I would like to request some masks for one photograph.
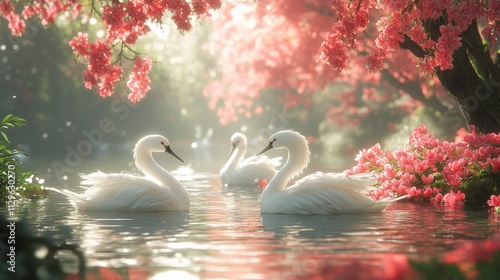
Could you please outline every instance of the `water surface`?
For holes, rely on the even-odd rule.
[[[24,214],[38,234],[59,243],[77,244],[85,254],[90,271],[105,273],[100,268],[111,268],[112,273],[128,277],[134,275],[140,278],[167,279],[288,279],[316,271],[324,265],[342,266],[354,262],[369,265],[377,265],[384,253],[402,253],[413,259],[427,259],[455,248],[465,241],[490,237],[500,230],[497,217],[489,215],[484,211],[458,210],[404,202],[395,203],[381,214],[343,215],[297,215],[261,214],[259,210],[259,199],[260,191],[257,187],[241,186],[224,187],[216,174],[197,172],[188,167],[182,167],[173,173],[186,186],[191,198],[191,210],[187,212],[92,212],[82,213],[75,211],[63,195],[53,193],[46,199],[23,204],[16,209],[19,217]],[[75,262],[68,261],[64,268],[69,272],[75,272]],[[71,190],[80,191],[76,186],[66,186]],[[6,209],[1,208],[0,213],[6,215]]]

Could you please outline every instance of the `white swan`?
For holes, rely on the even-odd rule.
[[[326,214],[349,213],[367,213],[382,212],[391,202],[407,197],[403,197],[375,200],[365,195],[376,181],[375,177],[368,173],[349,176],[342,173],[324,173],[318,172],[305,177],[297,181],[293,185],[286,187],[289,180],[300,174],[309,165],[310,153],[307,140],[299,133],[289,130],[276,132],[270,137],[269,144],[260,154],[272,148],[288,149],[288,159],[286,163],[271,180],[261,195],[260,208],[262,213],[305,214]]]
[[[238,132],[233,134],[231,138],[232,148],[230,157],[220,171],[219,174],[223,183],[227,185],[231,184],[236,185],[240,185],[255,184],[264,179],[269,180],[273,177],[277,170],[277,168],[281,163],[281,157],[269,158],[266,156],[255,156],[244,159],[247,148],[247,137],[243,134]]]
[[[138,169],[142,171],[146,176],[145,177],[123,173],[104,173],[99,171],[85,175],[81,175],[83,180],[81,184],[91,187],[82,187],[86,189],[83,193],[79,194],[65,189],[51,189],[67,196],[73,206],[80,211],[91,210],[139,211],[159,211],[182,210],[189,210],[190,202],[188,194],[179,181],[175,179],[172,175],[157,164],[152,157],[152,152],[168,152],[182,162],[184,161],[171,150],[169,142],[166,138],[160,135],[148,135],[138,141],[133,151],[135,163]]]

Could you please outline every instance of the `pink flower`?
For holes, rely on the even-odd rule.
[[[398,189],[397,192],[398,190],[398,195],[401,196],[405,194],[407,194],[406,187],[403,185],[399,185]]]
[[[500,206],[500,195],[497,196],[493,195],[489,198],[491,199],[487,201],[487,205],[492,207],[496,207]]]
[[[434,198],[431,198],[431,202],[438,204],[440,204],[443,200],[443,195],[441,193],[437,193],[439,194],[436,194]]]
[[[462,180],[468,172],[468,170],[465,166],[465,161],[462,157],[461,159],[454,161],[450,162],[448,165],[443,168],[442,174],[443,176],[447,181],[450,186],[457,187],[459,186]]]
[[[268,184],[268,183],[267,179],[263,179],[258,182],[258,187],[261,189],[265,189]]]
[[[415,187],[411,187],[409,191],[410,196],[415,197],[417,197],[421,195],[422,191],[423,190],[418,189]]]
[[[470,241],[466,242],[458,248],[445,254],[443,258],[446,263],[472,262],[476,262],[481,261],[491,262],[493,257],[494,253],[500,250],[500,239],[497,237],[493,239],[488,239],[480,241]]]
[[[396,175],[396,173],[393,166],[390,164],[385,164],[384,167],[384,171],[381,175],[384,180],[388,180],[394,178]]]
[[[464,205],[463,201],[465,198],[465,194],[461,193],[461,191],[457,191],[456,194],[454,191],[450,191],[448,194],[444,195],[443,200],[445,204],[446,205],[452,207],[461,207]]]
[[[347,56],[347,49],[345,45],[338,36],[337,34],[329,34],[321,46],[322,53],[324,58],[329,66],[335,70],[340,70],[344,68],[346,64]]]
[[[127,87],[131,90],[131,92],[128,97],[131,102],[135,103],[139,101],[144,98],[147,92],[150,88],[150,80],[147,75],[151,69],[152,64],[151,59],[146,57],[144,58],[140,57],[136,58],[132,72],[129,76],[129,79],[127,83]]]
[[[434,174],[430,174],[427,176],[423,174],[422,174],[421,178],[424,183],[424,184],[429,185],[433,182],[434,178]]]
[[[427,186],[424,190],[423,194],[425,198],[429,199],[432,195],[433,192],[431,188]]]
[[[367,67],[371,70],[375,70],[382,69],[383,67],[383,60],[385,56],[384,54],[383,56],[381,50],[380,52],[376,52],[373,54],[367,57]]]
[[[499,171],[500,169],[500,158],[496,157],[498,158],[488,158],[486,161],[487,164],[491,165],[492,171],[495,173]]]
[[[88,56],[89,52],[89,48],[88,35],[87,33],[78,32],[77,36],[72,38],[72,39],[69,43],[76,55]]]
[[[9,22],[8,26],[11,31],[12,35],[17,36],[21,36],[24,31],[25,27],[25,22],[21,19],[19,15],[15,13],[15,10],[11,2],[12,1],[1,1],[0,4],[0,16],[3,16]]]
[[[23,33],[25,29],[25,24],[24,20],[21,19],[19,15],[18,15],[13,12],[9,13],[5,17],[9,22],[8,26],[14,36],[21,36]]]
[[[381,267],[381,274],[378,279],[406,279],[407,276],[409,280],[417,275],[412,269],[409,262],[407,257],[404,255],[389,253],[388,254],[384,254],[382,260],[383,264]],[[377,279],[376,277],[373,278]]]

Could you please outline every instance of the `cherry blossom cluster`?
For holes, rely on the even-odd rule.
[[[171,13],[171,18],[181,32],[188,31],[192,28],[191,21],[195,16],[204,18],[209,16],[211,10],[219,8],[221,4],[219,0],[137,0],[119,1],[93,0],[88,10],[83,9],[78,0],[56,0],[52,1],[38,0],[26,1],[21,12],[17,12],[11,1],[2,0],[0,4],[0,16],[8,20],[11,31],[14,36],[21,36],[25,28],[25,21],[37,15],[43,25],[53,24],[57,17],[70,11],[74,18],[85,12],[92,15],[99,15],[102,20],[106,33],[105,38],[90,42],[88,34],[81,32],[71,40],[70,44],[75,54],[88,67],[83,72],[84,86],[89,89],[96,87],[103,98],[112,95],[115,89],[115,84],[123,77],[124,69],[118,65],[125,49],[131,49],[138,39],[150,31],[148,24],[150,21],[161,23],[164,15],[167,11]],[[129,99],[133,102],[137,102],[142,99],[150,88],[150,80],[147,75],[151,69],[151,60],[146,57],[142,57],[134,53],[134,65],[131,73],[128,77],[127,86],[130,90]]]
[[[377,1],[360,1],[338,0],[332,1],[331,9],[337,15],[337,20],[322,46],[323,59],[334,69],[343,69],[346,64],[348,49],[357,49],[366,36],[366,33],[373,33],[369,28],[375,23],[377,34],[366,61],[367,65],[370,69],[381,69],[385,59],[401,49],[401,44],[409,39],[425,52],[423,59],[419,62],[420,69],[431,73],[437,68],[444,70],[453,68],[453,52],[463,45],[461,35],[473,21],[480,21],[485,23],[481,33],[490,46],[495,44],[500,34],[500,5],[498,1],[480,1],[466,0],[462,1],[444,0],[425,0],[419,1],[405,0]],[[431,22],[438,26],[438,30],[428,30]]]
[[[368,172],[375,172],[380,186],[370,194],[376,199],[398,195],[409,194],[414,201],[428,201],[453,207],[463,206],[466,198],[464,193],[459,188],[465,179],[475,175],[490,173],[496,174],[500,172],[500,134],[479,134],[472,125],[470,128],[471,132],[463,137],[463,141],[455,143],[436,139],[426,129],[425,125],[422,125],[411,133],[407,145],[392,152],[384,152],[378,143],[371,148],[360,151],[356,158],[358,164],[345,172],[349,174]],[[500,196],[492,195],[490,200],[484,203],[492,207],[492,212],[499,213]]]
[[[13,1],[3,0],[0,3],[0,17],[3,17],[8,20],[9,24],[8,26],[14,36],[20,36],[24,33],[26,25],[25,21],[37,15],[43,25],[47,25],[53,23],[58,15],[67,11],[71,11],[73,16],[75,17],[79,14],[81,7],[77,0],[56,0],[52,1],[38,0],[28,1],[19,14],[13,4]]]

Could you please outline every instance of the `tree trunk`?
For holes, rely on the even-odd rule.
[[[469,125],[474,125],[479,132],[488,133],[492,132],[496,133],[500,132],[500,69],[498,60],[496,64],[491,57],[489,51],[483,43],[478,28],[476,21],[473,21],[466,31],[461,34],[462,40],[461,39],[462,46],[453,53],[453,69],[447,70],[436,70],[437,76],[450,95],[457,101],[463,114]],[[430,34],[432,39],[436,40],[440,37],[439,26],[446,23],[443,18],[431,21],[425,26],[426,31]],[[406,37],[401,47],[408,49],[418,57],[423,57],[425,52],[416,44]],[[450,118],[450,122],[456,122],[456,119]]]
[[[469,124],[474,125],[480,132],[487,133],[493,132],[496,133],[500,132],[500,68],[493,61],[487,49],[482,43],[478,30],[476,22],[473,22],[469,27],[462,35],[462,46],[453,54],[453,62],[454,68],[450,70],[437,70],[437,74],[440,81],[447,90],[458,102],[463,113]]]

